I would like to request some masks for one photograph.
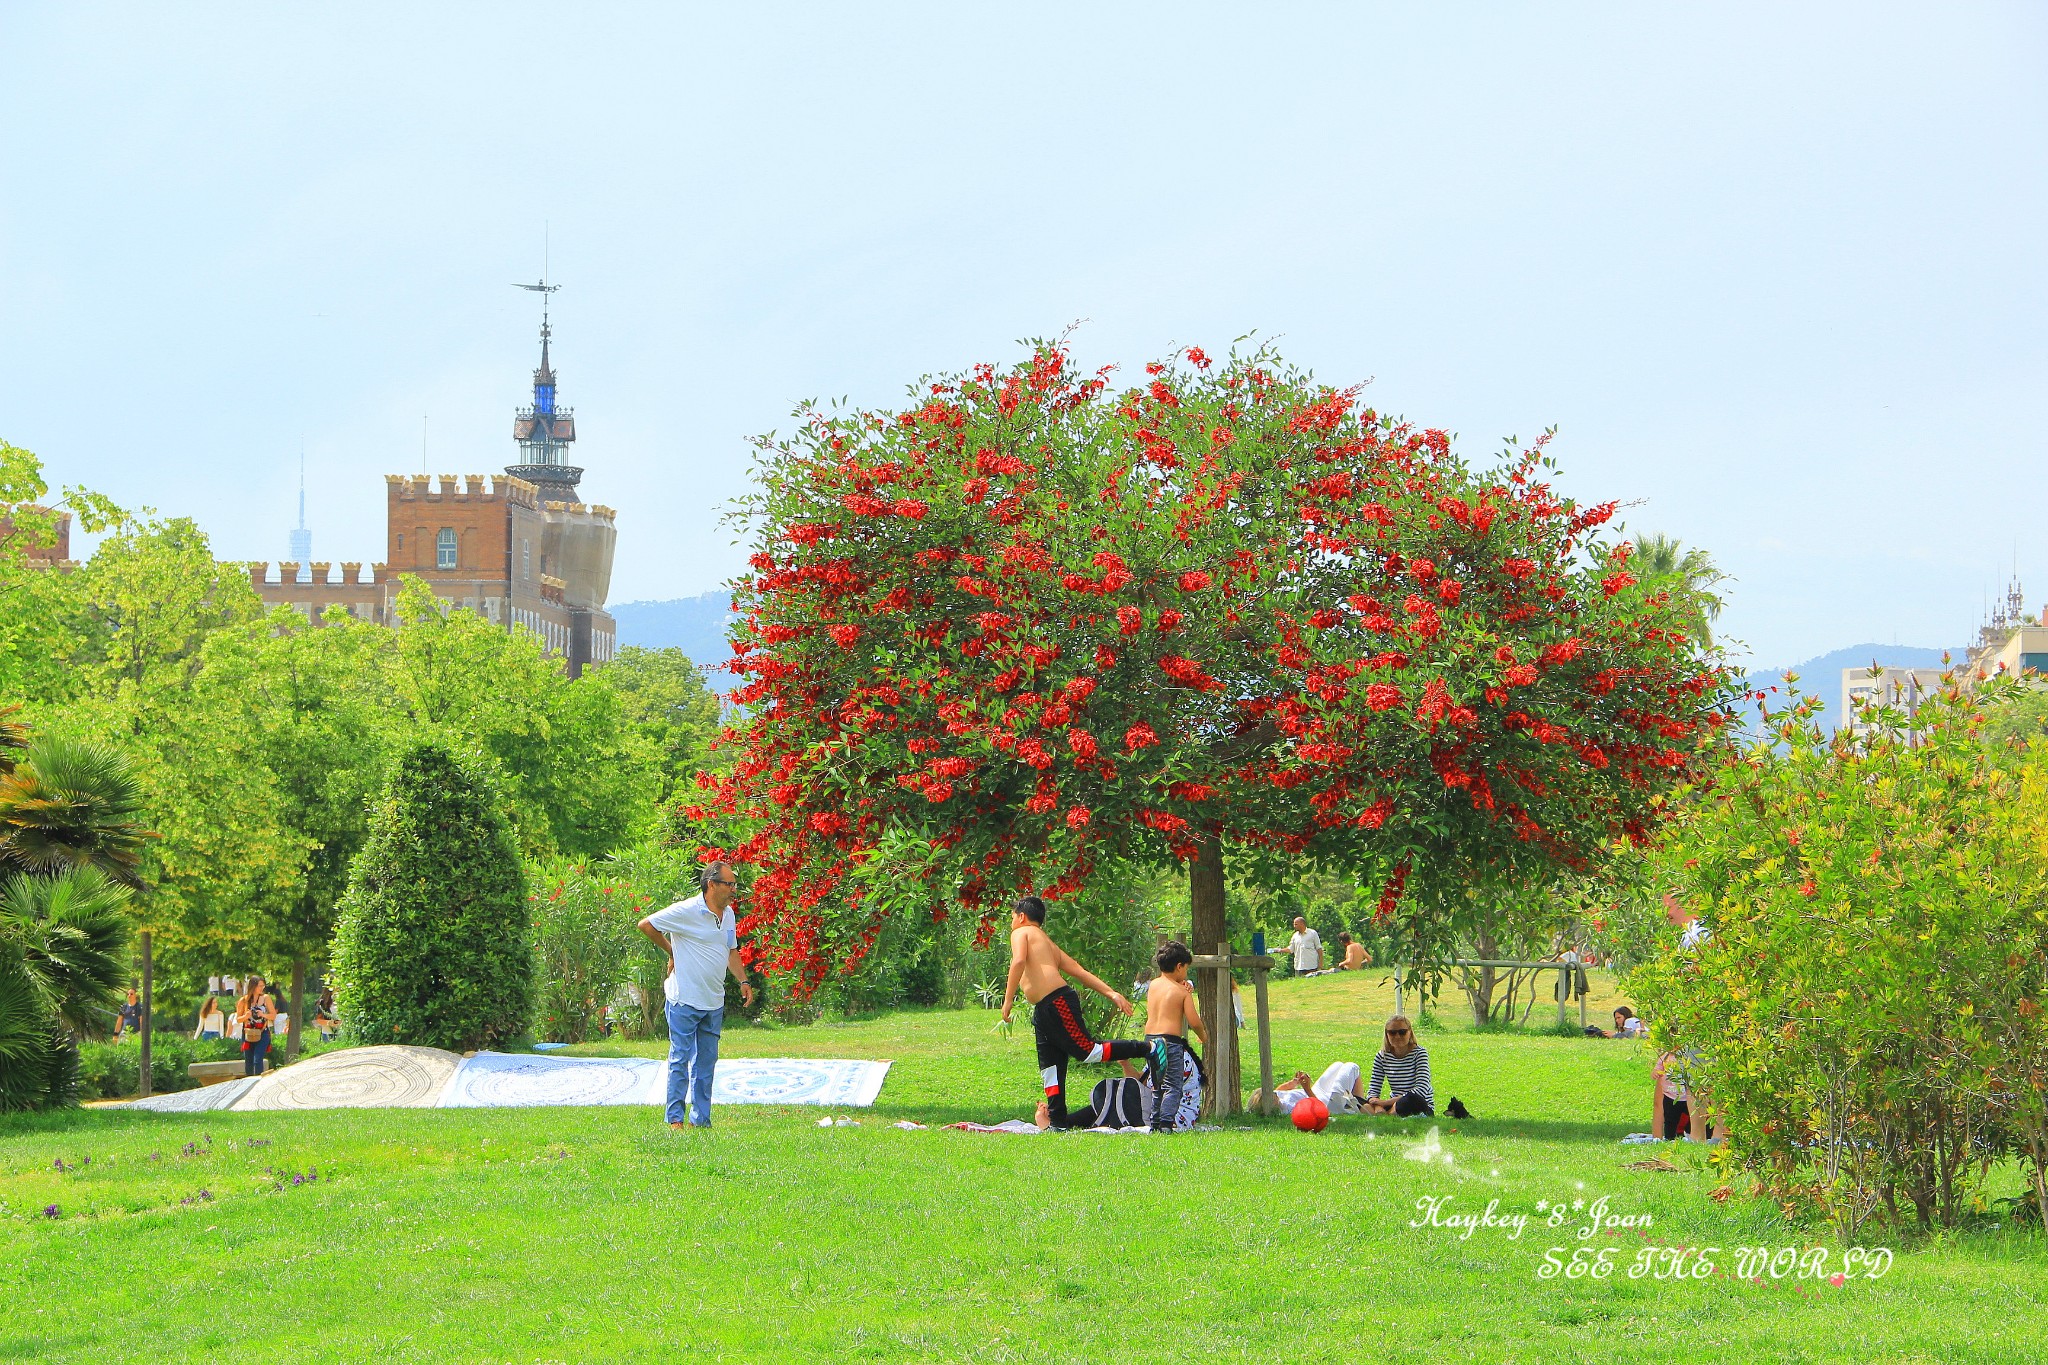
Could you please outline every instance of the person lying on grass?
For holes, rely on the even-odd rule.
[[[1148,1043],[1134,1039],[1099,1042],[1091,1038],[1082,1023],[1079,996],[1065,978],[1072,977],[1113,1002],[1126,1017],[1135,1013],[1131,1001],[1070,959],[1043,930],[1047,906],[1037,895],[1019,898],[1012,916],[1011,961],[1001,1018],[1008,1025],[1019,988],[1033,1006],[1033,1031],[1045,1097],[1036,1108],[1035,1121],[1040,1128],[1086,1128],[1094,1126],[1095,1114],[1089,1105],[1068,1113],[1064,1091],[1069,1060],[1093,1063],[1114,1062],[1147,1056]]]
[[[1435,1112],[1427,1051],[1416,1043],[1410,1021],[1404,1016],[1396,1015],[1387,1022],[1383,1049],[1373,1059],[1366,1112],[1406,1117],[1419,1114],[1433,1116]]]
[[[1322,1101],[1332,1116],[1361,1113],[1365,1110],[1367,1099],[1360,1067],[1356,1063],[1334,1062],[1312,1083],[1305,1071],[1297,1071],[1293,1077],[1275,1086],[1274,1098],[1282,1115],[1291,1114],[1295,1106],[1304,1096],[1313,1095]]]
[[[1160,948],[1154,958],[1159,974],[1148,990],[1146,1032],[1151,1058],[1152,1131],[1176,1131],[1192,1122],[1192,1116],[1184,1115],[1182,1101],[1187,1079],[1195,1064],[1185,1037],[1190,1028],[1207,1048],[1209,1038],[1198,1008],[1197,994],[1187,978],[1192,956],[1187,946],[1171,940]]]

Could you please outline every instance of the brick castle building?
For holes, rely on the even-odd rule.
[[[382,563],[343,562],[337,578],[332,561],[288,562],[250,565],[251,580],[264,602],[292,607],[316,622],[329,606],[339,606],[357,619],[392,625],[400,575],[416,575],[452,608],[470,610],[509,630],[526,627],[566,661],[571,676],[616,654],[616,623],[605,610],[615,543],[614,510],[577,500],[582,468],[566,463],[567,447],[576,439],[573,411],[556,406],[556,377],[550,359],[551,328],[543,312],[541,366],[533,374],[533,402],[515,415],[514,434],[522,459],[488,481],[482,475],[387,475],[387,540]],[[301,528],[293,535],[293,550],[311,555],[301,504]]]

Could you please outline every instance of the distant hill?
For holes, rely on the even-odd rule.
[[[1841,725],[1842,669],[1854,667],[1867,667],[1874,663],[1886,667],[1938,667],[1942,661],[1944,650],[1909,646],[1870,644],[1866,643],[1843,648],[1786,668],[1756,670],[1747,675],[1751,688],[1766,688],[1782,684],[1784,674],[1789,671],[1798,675],[1800,691],[1826,702],[1826,708],[1818,718],[1824,733]]]
[[[730,592],[720,590],[694,597],[664,601],[630,602],[607,607],[617,622],[618,645],[648,648],[678,647],[694,662],[705,668],[721,667],[732,658],[726,634],[727,624],[734,614],[729,610]]]

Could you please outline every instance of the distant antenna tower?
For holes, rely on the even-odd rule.
[[[296,582],[307,583],[312,581],[311,557],[312,553],[312,536],[306,522],[305,456],[302,444],[300,460],[300,484],[298,502],[298,525],[289,532],[290,559],[299,565]]]

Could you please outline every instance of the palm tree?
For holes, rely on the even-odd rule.
[[[116,1006],[128,977],[129,906],[131,891],[90,865],[69,870],[53,878],[18,874],[0,883],[0,935],[11,939],[21,952],[23,964],[35,988],[60,1023],[75,1031],[100,1025]]]
[[[21,754],[28,748],[28,732],[25,724],[16,719],[20,711],[19,705],[0,708],[0,776],[12,773]]]
[[[1651,532],[1636,542],[1633,563],[1640,578],[1678,580],[1672,585],[1681,591],[1682,601],[1689,604],[1687,624],[1703,643],[1712,645],[1711,623],[1722,613],[1723,599],[1712,590],[1721,583],[1730,581],[1729,576],[1718,569],[1710,553],[1700,548],[1684,548],[1677,538]]]
[[[114,1006],[125,983],[129,941],[129,889],[94,866],[82,866],[45,878],[18,873],[0,884],[0,1111],[67,1104],[75,1097],[76,1067],[75,1032],[101,1023]]]
[[[30,745],[24,758],[0,779],[0,873],[15,870],[49,876],[74,867],[95,866],[112,878],[131,887],[140,885],[138,870],[146,831],[138,819],[143,813],[142,794],[125,758],[115,749],[96,742],[47,737]]]

